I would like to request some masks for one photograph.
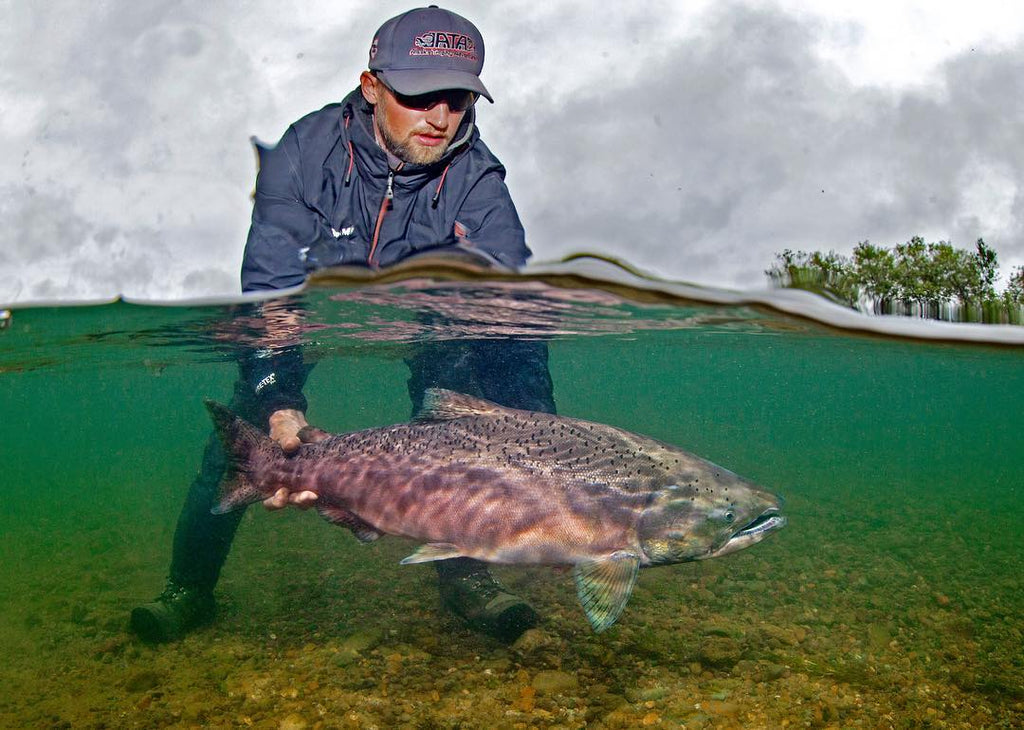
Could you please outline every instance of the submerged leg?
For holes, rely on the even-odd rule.
[[[525,600],[509,591],[491,575],[486,563],[468,558],[458,558],[447,560],[436,561],[440,595],[443,605],[458,616],[472,629],[489,635],[508,643],[514,642],[523,632],[535,626],[539,619],[538,614]]]
[[[406,362],[412,372],[408,384],[414,415],[421,409],[425,389],[439,387],[486,399],[510,408],[548,412],[554,414],[556,410],[553,394],[553,385],[548,366],[548,348],[546,342],[527,340],[471,340],[467,341],[449,341],[419,344]]]
[[[414,415],[421,409],[425,389],[439,387],[487,399],[504,406],[555,413],[552,382],[548,369],[547,343],[538,341],[503,340],[473,340],[421,344],[407,361],[411,374],[408,385]],[[510,592],[490,575],[487,563],[467,558],[458,558],[434,562],[438,572],[440,594],[443,605],[462,618],[471,628],[511,643],[540,620],[537,613],[526,601]]]
[[[130,628],[145,641],[156,642],[176,640],[195,627],[212,620],[215,610],[213,592],[244,511],[239,510],[215,516],[209,511],[217,502],[220,482],[226,467],[226,456],[219,439],[212,433],[204,451],[200,469],[190,488],[178,520],[174,538],[172,557],[166,588],[155,600],[135,608],[130,615]],[[247,420],[254,417],[252,399],[245,384],[238,382],[230,408]]]

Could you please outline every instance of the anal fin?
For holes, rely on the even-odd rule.
[[[617,551],[604,557],[576,564],[573,571],[579,600],[595,632],[600,633],[613,625],[622,612],[630,596],[638,576],[640,560],[636,554],[626,551]]]
[[[464,553],[458,547],[453,544],[447,543],[428,543],[420,547],[411,555],[401,560],[400,564],[407,565],[455,558],[464,557]]]
[[[320,515],[330,523],[350,529],[357,539],[364,543],[371,542],[381,537],[382,533],[372,526],[351,512],[340,507],[322,506],[317,508]]]

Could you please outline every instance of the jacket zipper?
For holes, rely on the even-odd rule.
[[[388,210],[392,207],[394,171],[389,169],[386,191],[379,210],[376,222],[373,238],[367,260],[368,265],[375,267],[374,256],[378,243],[383,220]]]

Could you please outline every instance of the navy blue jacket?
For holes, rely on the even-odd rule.
[[[480,138],[472,108],[464,117],[446,157],[432,165],[397,164],[377,145],[372,124],[372,109],[358,87],[339,104],[331,104],[293,123],[275,147],[257,146],[259,165],[252,219],[241,268],[242,291],[274,290],[300,285],[311,270],[334,265],[388,266],[414,254],[447,249],[470,249],[507,267],[520,267],[530,255],[519,218],[504,182],[505,169]],[[307,409],[301,391],[309,370],[298,347],[250,352],[241,362],[242,376],[255,393],[260,421],[281,408]]]
[[[446,157],[430,166],[405,164],[393,172],[387,154],[377,145],[372,126],[372,109],[357,87],[341,104],[331,104],[294,122],[274,148],[257,146],[260,165],[251,224],[242,265],[242,291],[279,289],[299,285],[311,270],[341,264],[387,266],[415,253],[452,247],[467,247],[481,251],[505,266],[520,267],[530,254],[519,218],[504,182],[505,169],[480,138],[473,109],[467,112]]]

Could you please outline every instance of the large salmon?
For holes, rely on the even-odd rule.
[[[779,498],[731,472],[674,446],[606,425],[542,413],[516,410],[450,391],[427,390],[422,413],[414,422],[332,436],[288,456],[271,439],[218,404],[206,402],[232,463],[215,514],[265,499],[281,488],[318,493],[317,509],[325,519],[348,528],[364,543],[387,533],[425,543],[402,564],[467,557],[495,563],[573,565],[578,596],[593,628],[600,633],[620,616],[636,581],[639,568],[716,557],[753,545],[785,525]]]

